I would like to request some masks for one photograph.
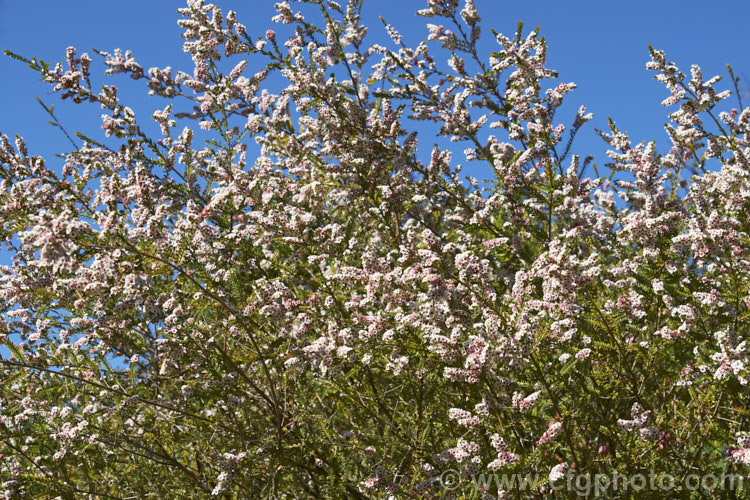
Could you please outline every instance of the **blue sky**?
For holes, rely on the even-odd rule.
[[[541,0],[535,2],[476,0],[487,40],[490,28],[512,36],[519,20],[524,20],[527,30],[539,25],[549,44],[549,66],[558,70],[562,81],[574,81],[580,86],[568,100],[567,112],[570,116],[580,104],[587,104],[588,111],[596,113],[592,125],[605,129],[609,115],[636,141],[655,139],[662,150],[669,144],[663,129],[667,111],[659,106],[667,91],[643,67],[648,58],[648,44],[665,51],[687,73],[692,62],[701,65],[707,78],[716,74],[726,75],[725,65],[730,62],[738,75],[750,75],[750,30],[746,29],[750,16],[750,2],[719,0],[709,2],[689,0],[678,2],[634,0],[623,2],[569,0],[565,2]],[[99,0],[34,0],[20,1],[0,0],[0,48],[56,62],[63,59],[66,46],[74,45],[83,53],[91,47],[110,52],[116,47],[131,49],[143,67],[169,66],[192,73],[190,58],[182,53],[176,10],[186,2],[175,0],[130,0],[126,2],[103,2]],[[36,74],[18,62],[0,54],[1,132],[11,136],[17,133],[25,137],[32,151],[52,159],[52,153],[69,148],[63,135],[47,124],[48,117],[34,98],[40,95],[49,105],[57,102]],[[427,0],[365,0],[365,16],[374,36],[379,38],[385,33],[376,16],[380,15],[400,30],[408,43],[416,44],[424,34],[425,19],[414,16],[412,12],[425,6]],[[228,0],[218,3],[225,12],[233,8],[250,33],[261,35],[269,25],[274,12],[272,0]],[[93,106],[56,106],[56,112],[65,126],[99,135],[100,111]],[[131,104],[142,121],[150,121],[151,110],[164,108],[164,101],[133,91]],[[604,163],[602,142],[589,127],[579,135],[577,152],[584,154],[594,153],[598,163]],[[744,89],[750,94],[750,81]],[[124,83],[120,76],[114,83]]]

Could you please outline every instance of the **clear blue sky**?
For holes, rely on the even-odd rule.
[[[683,1],[631,0],[626,2],[569,0],[565,2],[540,0],[534,2],[489,0],[476,0],[486,36],[491,28],[511,36],[519,20],[524,20],[527,30],[539,25],[549,44],[549,66],[560,71],[561,81],[573,81],[580,85],[569,100],[568,115],[584,102],[595,115],[594,125],[604,129],[609,115],[636,141],[656,138],[663,149],[668,144],[663,128],[667,112],[659,106],[667,91],[642,67],[648,59],[648,43],[664,51],[687,73],[691,63],[700,64],[707,78],[716,74],[726,75],[725,64],[731,62],[737,74],[750,76],[750,2],[741,0]],[[0,48],[56,62],[63,59],[66,46],[74,45],[82,52],[92,47],[111,52],[113,48],[131,49],[144,68],[169,66],[192,73],[191,60],[182,53],[176,10],[186,3],[178,0],[129,0],[125,3],[96,0],[0,0]],[[41,95],[49,104],[57,102],[55,96],[45,96],[49,89],[25,65],[0,54],[1,132],[11,136],[17,133],[25,137],[34,153],[47,155],[69,147],[61,134],[47,124],[47,116],[34,98]],[[416,43],[423,35],[425,20],[412,14],[426,5],[426,0],[365,0],[365,14],[374,35],[379,38],[384,31],[376,16],[382,15],[402,32],[408,42]],[[272,0],[228,0],[218,3],[225,12],[233,8],[250,33],[263,34],[274,12]],[[55,108],[64,124],[72,129],[98,134],[100,109],[69,105]],[[134,91],[132,106],[142,121],[150,121],[151,110],[164,107],[164,102],[154,97],[150,102]],[[586,154],[586,148],[596,148],[597,163],[604,163],[602,143],[589,129],[579,135],[578,152]],[[750,94],[750,81],[744,89]],[[124,83],[121,75],[115,82]]]

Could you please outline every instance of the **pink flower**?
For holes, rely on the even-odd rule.
[[[365,480],[363,484],[365,488],[369,489],[373,489],[377,487],[379,483],[379,478],[377,477],[372,477],[366,480]]]
[[[555,482],[564,477],[566,471],[568,467],[568,462],[564,462],[557,465],[552,468],[550,472],[549,477],[550,482]]]
[[[537,442],[537,446],[540,446],[555,439],[561,431],[562,427],[562,422],[550,422],[549,426],[547,430],[540,438]]]

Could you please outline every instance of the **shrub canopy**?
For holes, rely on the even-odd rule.
[[[277,30],[253,38],[231,12],[190,0],[179,22],[195,67],[189,71],[141,67],[129,52],[99,53],[108,74],[125,73],[170,104],[143,118],[120,101],[116,85],[92,83],[92,58],[69,47],[65,63],[54,65],[12,54],[34,68],[64,101],[101,106],[104,137],[78,134],[85,141],[53,166],[28,151],[22,139],[3,136],[0,147],[0,234],[13,265],[0,267],[0,333],[7,350],[0,361],[0,477],[6,498],[196,498],[214,495],[229,498],[433,498],[450,493],[460,498],[548,495],[565,474],[656,472],[682,480],[690,474],[737,472],[749,463],[747,350],[750,261],[750,109],[723,109],[731,91],[717,91],[695,65],[688,77],[655,49],[647,66],[668,91],[670,151],[661,155],[652,143],[633,144],[614,123],[601,135],[611,147],[606,173],[574,153],[573,138],[591,117],[582,106],[572,123],[557,123],[556,113],[574,83],[549,83],[558,75],[545,66],[546,43],[537,31],[495,36],[495,52],[479,52],[480,18],[471,0],[433,0],[419,13],[429,21],[427,39],[412,48],[387,24],[388,42],[370,43],[360,19],[361,2],[303,1],[299,13],[286,2],[277,5]],[[475,477],[491,473],[536,473],[528,492],[476,484]],[[462,176],[460,163],[481,165],[490,179],[482,182]],[[144,130],[151,117],[162,129],[156,136]],[[677,484],[669,496],[690,495]],[[704,487],[692,494],[720,495]]]

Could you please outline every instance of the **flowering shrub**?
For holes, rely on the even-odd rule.
[[[655,49],[647,66],[667,88],[672,148],[663,156],[650,144],[633,144],[614,123],[601,136],[610,144],[611,175],[586,175],[592,159],[573,155],[572,139],[591,116],[582,106],[572,124],[556,123],[555,114],[574,83],[549,84],[557,74],[545,66],[546,44],[537,31],[495,36],[497,47],[489,56],[479,52],[480,18],[471,0],[432,0],[419,14],[429,20],[427,40],[411,48],[389,24],[386,44],[370,44],[359,16],[361,2],[304,1],[300,13],[286,2],[277,4],[276,29],[254,39],[231,12],[190,0],[179,22],[195,65],[191,72],[141,67],[129,52],[100,53],[108,74],[124,73],[170,103],[152,113],[162,133],[152,138],[135,112],[119,100],[117,86],[93,84],[92,58],[69,47],[64,64],[24,59],[64,99],[101,106],[104,138],[88,137],[55,168],[4,135],[0,147],[0,231],[13,265],[0,267],[1,331],[7,354],[0,361],[0,477],[5,498],[189,498],[208,497],[351,498],[514,497],[519,492],[476,489],[471,477],[486,472],[538,472],[541,480],[522,497],[546,495],[564,474],[653,471],[683,478],[690,473],[745,471],[750,462],[747,332],[750,324],[750,109],[720,111],[731,92],[714,90],[718,77],[705,80],[696,66],[688,78]],[[461,162],[483,166],[492,180],[483,183],[461,175]],[[459,471],[455,483],[447,484],[445,471]]]

